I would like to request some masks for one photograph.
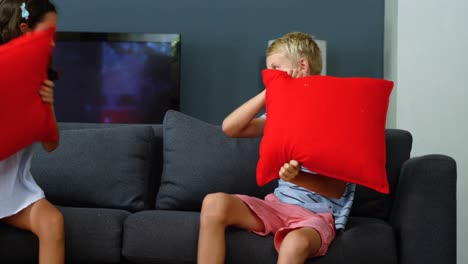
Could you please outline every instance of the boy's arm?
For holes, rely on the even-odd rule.
[[[318,174],[311,174],[301,171],[294,179],[289,182],[294,184],[310,190],[319,194],[326,197],[331,198],[337,199],[341,198],[345,190],[346,186],[346,182],[345,182],[328,177]]]
[[[255,118],[255,117],[265,105],[265,89],[263,91],[239,107],[224,119],[222,126],[223,131],[227,136],[232,137],[258,137],[263,135],[264,128],[265,124],[265,118]],[[302,77],[306,76],[305,72],[300,69],[284,69],[291,77],[296,78]]]
[[[293,160],[288,163],[286,163],[280,168],[279,175],[282,180],[289,182],[307,189],[317,193],[323,196],[336,199],[341,198],[345,190],[346,186],[346,182],[345,182],[328,177],[318,174],[312,174],[301,171],[301,167],[298,161]]]
[[[227,136],[232,137],[258,137],[262,135],[264,130],[265,120],[262,118],[255,118],[255,117],[265,105],[265,89],[263,91],[239,107],[224,119],[222,126],[223,131]]]

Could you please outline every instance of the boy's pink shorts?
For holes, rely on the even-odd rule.
[[[264,200],[254,197],[243,195],[236,195],[245,202],[250,208],[261,220],[264,224],[265,230],[262,232],[253,232],[263,236],[270,234],[274,234],[274,246],[279,253],[280,246],[283,240],[288,233],[296,229],[307,227],[315,229],[320,235],[322,244],[315,256],[321,256],[325,255],[330,244],[335,237],[335,232],[334,219],[332,213],[315,213],[296,205],[285,204],[278,200],[274,194],[268,194]]]

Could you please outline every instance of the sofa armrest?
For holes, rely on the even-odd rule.
[[[395,228],[400,264],[433,263],[443,263],[456,264],[456,180],[457,176],[455,160],[450,157],[442,155],[427,155],[409,159],[403,164],[390,219],[391,224]]]

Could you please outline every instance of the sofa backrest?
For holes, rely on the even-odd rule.
[[[186,210],[199,211],[205,194],[215,192],[238,193],[250,195],[262,198],[276,187],[276,180],[261,188],[256,185],[255,176],[260,139],[229,138],[224,135],[219,126],[215,126],[176,111],[169,111],[166,115],[163,126],[163,172],[161,178],[161,184],[157,195],[156,204],[156,209],[173,210]],[[351,215],[355,216],[374,217],[386,220],[389,215],[402,164],[409,158],[412,142],[411,133],[402,130],[388,129],[386,133],[387,172],[391,193],[386,195],[361,186],[357,187],[354,204]]]
[[[386,195],[362,186],[357,186],[355,196],[354,202],[351,213],[351,216],[373,217],[388,220],[389,215],[393,204],[394,196],[397,187],[401,169],[404,162],[409,159],[412,145],[412,137],[410,133],[404,130],[390,129],[386,129],[386,165],[387,177],[390,189],[390,194]]]
[[[161,130],[161,125],[123,125],[101,124],[60,123],[60,145],[54,152],[46,153],[38,143],[32,160],[31,171],[34,178],[44,190],[47,198],[57,205],[80,207],[98,207],[120,209],[131,211],[137,211],[154,208],[154,198],[160,179],[162,161],[161,152],[162,143]]]
[[[130,211],[136,211],[154,208],[166,210],[184,210],[199,211],[205,194],[216,192],[241,193],[262,198],[276,187],[276,181],[260,188],[256,185],[255,174],[260,139],[235,139],[226,137],[219,126],[212,125],[179,112],[169,111],[164,120],[164,124],[146,125],[93,124],[75,123],[60,123],[61,143],[59,148],[51,153],[46,153],[38,147],[32,162],[32,174],[51,201],[58,205],[84,207],[101,207],[123,209]],[[387,173],[391,192],[388,196],[361,186],[357,187],[351,216],[375,217],[386,220],[389,215],[402,164],[409,158],[412,144],[411,133],[402,130],[386,129]]]

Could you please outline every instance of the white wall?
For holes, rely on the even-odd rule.
[[[397,34],[398,16],[397,12],[398,4],[397,0],[385,0],[385,17],[384,40],[384,78],[389,80],[393,80],[395,84],[391,94],[389,106],[387,116],[387,128],[396,128],[396,106],[398,89],[397,88]]]
[[[390,7],[387,11],[388,27],[392,30],[396,30],[396,42],[387,38],[385,42],[386,48],[392,55],[385,62],[391,77],[395,77],[397,83],[396,104],[396,127],[410,131],[414,139],[412,155],[415,156],[432,153],[446,154],[453,157],[457,162],[458,177],[457,188],[457,264],[468,263],[468,228],[462,221],[468,218],[468,189],[468,112],[468,14],[468,1],[464,0],[386,0],[386,6]],[[392,72],[392,66],[397,72]],[[392,35],[387,32],[387,37]]]

